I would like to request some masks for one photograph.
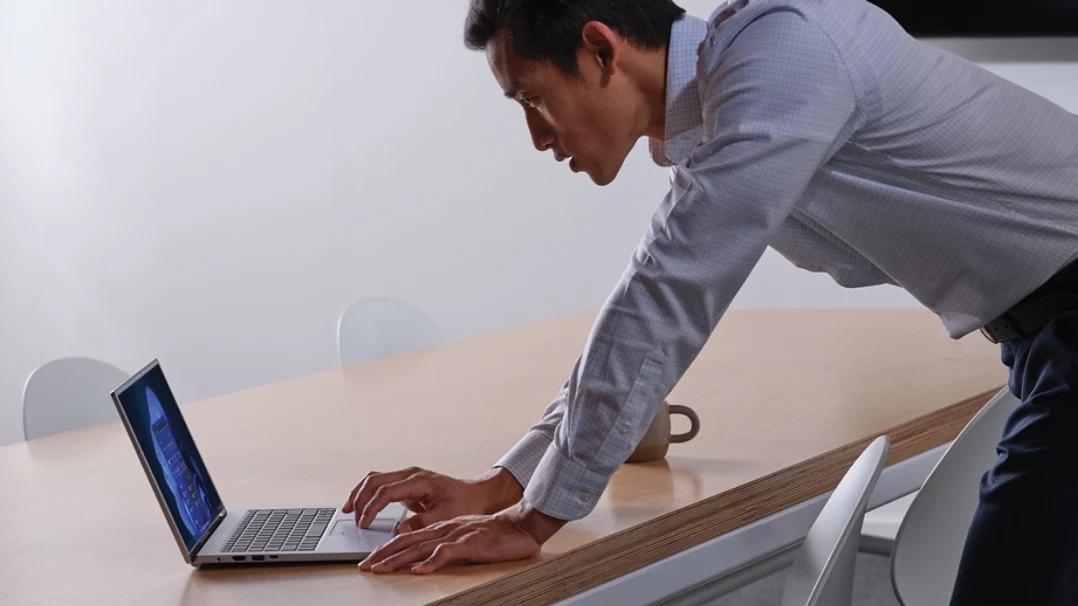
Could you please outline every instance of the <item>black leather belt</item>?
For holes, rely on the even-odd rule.
[[[1033,334],[1040,330],[1058,314],[1066,311],[1078,309],[1078,260],[1066,267],[1000,317],[980,329],[986,338],[993,343],[997,343]]]

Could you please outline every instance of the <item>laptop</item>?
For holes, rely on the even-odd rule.
[[[354,516],[343,514],[337,506],[242,509],[226,509],[202,460],[158,361],[155,360],[111,393],[113,400],[186,562],[196,567],[208,564],[236,564],[326,561],[359,561],[393,537],[406,509],[401,504],[392,504],[381,513],[368,529],[356,528]]]

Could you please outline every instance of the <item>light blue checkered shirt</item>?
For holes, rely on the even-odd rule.
[[[1078,255],[1078,119],[1054,104],[975,65],[908,36],[885,12],[862,0],[730,0],[705,21],[687,17],[674,25],[669,46],[665,142],[651,141],[654,160],[671,168],[671,186],[620,282],[604,306],[568,382],[540,421],[500,462],[526,487],[525,498],[545,514],[569,521],[591,512],[611,477],[635,447],[665,397],[689,367],[768,244],[803,269],[826,272],[847,288],[891,282],[904,288],[938,316],[955,339],[996,318]]]

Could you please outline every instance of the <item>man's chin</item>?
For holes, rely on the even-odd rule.
[[[614,181],[620,172],[621,165],[620,163],[611,170],[596,169],[587,171],[588,175],[595,184],[602,187],[608,185]]]

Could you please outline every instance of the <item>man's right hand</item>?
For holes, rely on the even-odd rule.
[[[419,468],[413,468],[387,473],[370,472],[351,492],[341,511],[345,513],[354,513],[357,525],[366,529],[389,503],[400,502],[416,514],[399,524],[399,533],[414,531],[440,521],[448,520],[463,515],[488,515],[496,513],[519,502],[523,495],[523,489],[512,474],[504,468],[495,468],[483,476],[473,480],[461,480]]]

